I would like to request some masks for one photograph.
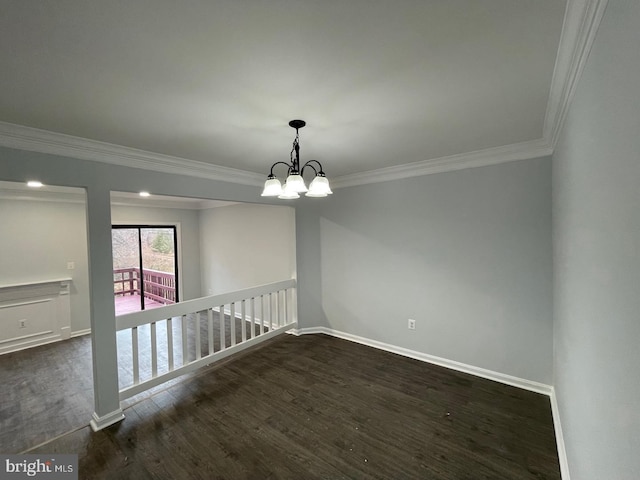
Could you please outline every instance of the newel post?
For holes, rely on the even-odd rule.
[[[101,187],[87,188],[87,224],[90,290],[91,329],[95,409],[90,424],[95,432],[124,419],[119,399],[116,330],[113,288],[113,271],[111,233],[110,191]]]

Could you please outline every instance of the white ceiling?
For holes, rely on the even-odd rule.
[[[73,0],[2,0],[0,20],[0,121],[266,175],[272,162],[288,159],[294,132],[287,124],[294,117],[308,121],[300,132],[302,161],[318,158],[331,178],[542,139],[565,8],[565,0],[227,0],[210,1],[138,0],[128,2]]]

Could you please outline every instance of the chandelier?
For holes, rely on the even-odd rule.
[[[308,197],[325,197],[329,194],[333,193],[330,188],[328,180],[319,161],[315,160],[308,160],[301,168],[299,154],[300,149],[299,142],[299,135],[298,130],[306,125],[306,122],[302,120],[291,120],[288,125],[296,130],[296,134],[290,156],[290,163],[279,161],[273,164],[271,167],[270,173],[265,183],[262,196],[276,196],[281,199],[295,199],[300,197],[299,193],[304,193]],[[275,166],[281,164],[287,166],[288,172],[284,187],[273,172]],[[315,175],[308,188],[305,183],[303,177],[303,172],[308,168],[314,171]]]

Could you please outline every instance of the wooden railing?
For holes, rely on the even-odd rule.
[[[124,400],[178,376],[215,362],[286,331],[296,326],[295,279],[283,281],[229,293],[201,298],[116,317],[116,327],[118,334],[118,361],[120,369],[120,399]]]
[[[113,269],[114,277],[114,292],[115,296],[133,295],[142,295],[142,290],[144,291],[144,297],[165,304],[172,304],[176,302],[176,297],[175,278],[174,274],[155,270],[147,269],[142,270],[142,288],[141,287],[141,277],[139,268],[132,267],[128,268]]]
[[[115,296],[122,296],[126,295],[139,294],[140,290],[139,285],[139,268],[120,268],[113,270],[114,278],[114,290]]]

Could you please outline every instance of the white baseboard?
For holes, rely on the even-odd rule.
[[[559,408],[556,395],[555,388],[551,386],[551,392],[550,397],[557,447],[561,473],[561,478],[564,480],[570,480],[570,476],[562,428],[561,424]]]
[[[0,346],[0,355],[21,351],[26,349],[38,347],[63,340],[63,339],[60,335],[50,334],[45,334],[37,336],[29,337],[15,341],[10,344],[4,346]]]
[[[60,329],[60,334],[62,339],[65,340],[69,339],[71,335],[71,327],[69,326],[65,326]]]
[[[324,334],[351,341],[407,357],[459,371],[527,390],[546,395],[550,397],[553,420],[562,480],[570,480],[568,465],[557,402],[553,386],[493,371],[416,351],[336,330],[326,327],[306,327],[308,328],[293,329],[288,332],[295,335],[316,334]]]
[[[0,346],[0,355],[16,352],[20,351],[66,340],[91,333],[90,329],[74,332],[70,332],[70,330],[63,330],[62,335],[50,335],[40,336],[33,338],[28,338],[23,341],[4,347]]]
[[[82,336],[86,335],[91,334],[91,329],[89,328],[85,329],[79,330],[72,332],[71,333],[71,338]]]
[[[299,335],[302,334],[309,334],[322,333],[376,348],[393,353],[455,370],[513,386],[538,393],[550,395],[552,390],[551,386],[537,382],[493,371],[451,360],[397,346],[324,327],[312,327],[299,329],[292,333]]]

